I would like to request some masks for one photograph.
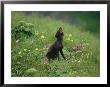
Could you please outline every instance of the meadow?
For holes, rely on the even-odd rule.
[[[89,15],[89,12],[87,15],[79,13],[77,11],[76,15],[75,12],[71,14],[64,15],[63,18],[59,17],[58,15],[54,17],[48,15],[44,16],[43,13],[31,12],[31,14],[27,14],[26,12],[18,12],[15,11],[11,12],[11,76],[14,77],[96,77],[100,76],[100,36],[99,38],[100,33],[100,29],[99,24],[100,20],[97,19],[97,16],[92,15],[94,16]],[[60,54],[60,58],[59,62],[57,59],[51,61],[51,63],[45,63],[46,59],[46,56],[45,56],[50,45],[56,40],[55,35],[55,34],[59,27],[63,27],[64,33],[64,46],[63,51],[65,56],[67,60],[64,60]],[[66,19],[69,16],[76,20],[78,19],[79,21],[70,21]],[[80,49],[76,51],[72,50],[74,48],[79,45],[81,45]],[[72,16],[74,13],[76,17]],[[99,22],[96,21],[98,20]]]

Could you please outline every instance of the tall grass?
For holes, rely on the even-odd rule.
[[[18,25],[19,21],[25,21],[26,23],[30,23],[34,25],[33,29],[30,30],[34,33],[32,34],[34,35],[27,37],[23,34],[22,35],[21,33],[21,37],[15,38],[15,37],[12,33],[11,44],[11,74],[13,77],[22,76],[30,76],[45,77],[52,76],[56,77],[58,76],[62,77],[67,76],[77,77],[78,76],[85,77],[89,77],[100,76],[100,47],[99,38],[87,31],[82,31],[80,28],[80,27],[75,26],[61,20],[56,20],[48,16],[48,17],[41,16],[36,14],[26,15],[25,13],[21,12],[12,12],[11,16],[11,28],[14,29],[15,29],[16,25]],[[63,60],[63,59],[60,54],[60,61],[57,60],[57,59],[53,61],[52,60],[50,64],[45,64],[45,59],[46,59],[45,55],[47,51],[49,46],[55,41],[55,36],[54,36],[56,32],[60,26],[63,27],[64,31],[64,48],[63,50],[67,60]],[[79,44],[79,43],[84,45],[84,48],[81,49],[75,52],[73,51],[68,51],[73,47],[75,47],[75,45]],[[18,37],[20,34],[17,34]]]

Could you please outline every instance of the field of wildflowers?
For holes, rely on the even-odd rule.
[[[11,76],[14,77],[25,77],[29,76],[40,77],[83,77],[89,77],[100,76],[100,44],[99,37],[88,31],[81,30],[81,26],[78,26],[70,24],[69,23],[62,20],[56,20],[48,16],[46,17],[36,14],[34,14],[28,15],[23,12],[12,12],[11,15],[11,62]],[[60,60],[58,61],[57,59],[50,62],[52,63],[49,64],[47,63],[46,56],[45,56],[47,51],[49,47],[55,40],[55,34],[58,29],[60,26],[63,27],[64,31],[64,48],[63,50],[67,60],[65,60],[60,56]]]

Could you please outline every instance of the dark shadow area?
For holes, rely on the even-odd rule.
[[[35,14],[40,16],[47,17],[57,20],[61,20],[68,23],[72,25],[74,25],[81,29],[82,31],[85,30],[90,32],[97,36],[99,36],[100,28],[100,11],[45,11],[33,12],[29,11],[24,13],[27,15],[30,15]]]

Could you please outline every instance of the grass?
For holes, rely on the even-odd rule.
[[[11,37],[11,76],[14,77],[34,76],[39,77],[49,77],[47,76],[54,77],[95,77],[100,76],[100,44],[99,37],[96,37],[95,35],[88,31],[82,31],[80,28],[80,27],[75,26],[61,20],[55,20],[48,16],[48,17],[41,16],[36,14],[26,15],[25,13],[21,12],[12,12],[11,25],[12,30],[14,30],[17,25],[18,25],[19,21],[25,21],[26,23],[30,23],[34,25],[34,27],[29,31],[33,33],[33,35],[29,36],[28,35],[24,35],[24,33],[19,33],[15,35],[17,36],[16,38],[14,33],[12,33]],[[63,50],[67,60],[65,60],[60,56],[60,61],[57,60],[57,59],[53,61],[52,60],[50,64],[45,64],[46,58],[45,56],[49,46],[55,41],[55,36],[54,36],[56,32],[61,25],[64,29],[64,48]],[[77,44],[80,43],[84,45],[84,48],[81,49],[75,52],[69,50]]]

